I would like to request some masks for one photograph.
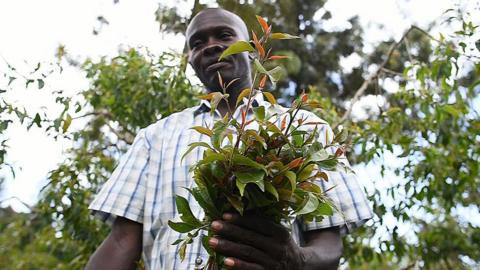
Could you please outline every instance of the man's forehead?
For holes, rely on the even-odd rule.
[[[241,18],[234,14],[228,11],[221,9],[208,9],[201,12],[194,17],[190,23],[187,29],[186,35],[188,40],[192,35],[200,32],[207,31],[211,29],[219,29],[223,27],[227,27],[232,29],[236,31],[239,35],[243,35],[245,39],[248,39],[248,32],[245,24]]]

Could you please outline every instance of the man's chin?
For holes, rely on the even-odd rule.
[[[208,85],[213,86],[216,88],[221,89],[220,83],[219,81],[219,77],[217,72],[214,73],[209,76]],[[220,75],[224,84],[227,85],[232,81],[239,77],[238,76],[236,77],[232,75],[228,72],[222,72],[220,69],[219,71]]]

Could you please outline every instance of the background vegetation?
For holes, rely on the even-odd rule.
[[[298,35],[304,39],[280,43],[275,53],[291,56],[290,61],[279,60],[286,75],[274,94],[285,103],[304,89],[309,89],[310,97],[322,102],[322,109],[315,112],[336,126],[343,125],[352,131],[350,161],[380,171],[385,177],[368,192],[375,214],[375,219],[345,238],[345,258],[342,267],[350,269],[475,269],[480,263],[480,229],[473,217],[462,214],[466,208],[478,214],[480,202],[480,121],[479,117],[480,67],[480,47],[478,27],[464,10],[447,10],[445,14],[445,32],[438,36],[429,35],[428,30],[411,26],[400,39],[383,42],[369,56],[363,53],[362,30],[356,18],[350,20],[351,27],[341,31],[325,31],[313,18],[314,13],[325,5],[324,0],[257,1],[253,4],[240,4],[236,1],[218,0],[218,4],[241,15],[251,27],[256,27],[254,14],[261,14],[272,22],[276,31]],[[73,141],[73,147],[66,152],[64,161],[48,174],[49,183],[42,189],[39,200],[28,213],[17,213],[9,208],[0,208],[0,269],[82,269],[89,257],[108,232],[108,228],[90,216],[87,207],[92,197],[114,168],[119,157],[128,147],[137,131],[160,118],[197,103],[196,96],[202,90],[190,82],[185,74],[185,56],[168,53],[153,55],[142,49],[130,49],[119,52],[119,56],[76,64],[85,72],[91,86],[75,96],[69,96],[60,91],[52,97],[65,109],[53,119],[44,112],[29,114],[24,108],[12,105],[2,98],[0,102],[0,134],[4,133],[13,122],[23,123],[26,128],[37,127],[54,137]],[[52,67],[36,66],[29,75],[18,74],[13,66],[1,74],[0,93],[12,91],[11,83],[18,80],[42,90],[45,78],[53,72],[60,72],[66,60]],[[183,17],[173,8],[160,5],[156,12],[161,31],[169,33],[182,33],[191,16]],[[370,106],[366,117],[354,117],[351,112],[353,104],[366,96],[374,96],[378,102]],[[354,53],[362,57],[362,64],[348,73],[344,72],[339,63],[342,56],[348,56]],[[8,153],[8,140],[0,135],[0,166],[7,166],[3,159]],[[395,92],[385,88],[387,79],[399,85]],[[82,121],[86,125],[81,129],[71,129],[72,121]],[[199,1],[195,1],[192,15],[203,8]],[[58,60],[69,58],[59,47]],[[320,20],[328,20],[331,15],[326,11]],[[400,233],[402,227],[409,228],[408,233]]]

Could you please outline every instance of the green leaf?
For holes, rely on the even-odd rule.
[[[324,203],[320,202],[316,210],[312,213],[316,216],[329,216],[333,215],[333,210],[332,206],[327,203]]]
[[[280,79],[284,73],[284,71],[279,65],[268,72],[268,74],[273,85],[275,85]],[[274,86],[273,88],[275,88]]]
[[[268,71],[267,71],[259,61],[260,60],[256,59],[254,61],[255,69],[256,67],[257,71],[263,74],[265,74],[269,75]]]
[[[296,174],[292,171],[287,171],[286,173],[285,171],[285,176],[289,179],[291,187],[292,192],[296,187]]]
[[[228,47],[220,56],[218,60],[219,61],[226,57],[231,55],[240,53],[245,52],[254,52],[255,50],[250,44],[249,42],[241,40],[242,41],[238,41]]]
[[[200,133],[206,135],[210,137],[213,135],[213,131],[205,127],[201,126],[195,126],[191,128]]]
[[[277,104],[277,102],[275,98],[271,93],[267,92],[262,91],[264,92],[262,92],[263,94],[272,105]]]
[[[227,158],[222,154],[213,152],[214,151],[208,150],[204,152],[204,156],[203,159],[198,162],[197,165],[198,166],[205,164],[208,164],[214,161],[223,161]]]
[[[332,171],[336,170],[337,164],[338,164],[338,160],[334,159],[329,159],[325,160],[317,162],[316,163],[319,167],[319,168]]]
[[[250,95],[251,91],[251,89],[249,88],[247,88],[243,90],[242,91],[239,95],[236,102],[236,106],[238,106],[238,104],[242,102],[243,98],[244,98]]]
[[[329,155],[325,149],[324,149],[322,144],[316,141],[312,143],[308,151],[309,154],[308,161],[319,162],[317,161],[322,161],[328,158],[330,156]],[[328,134],[328,132],[325,133]]]
[[[241,215],[243,215],[244,210],[244,206],[242,200],[240,199],[242,198],[237,195],[233,195],[231,196],[227,196],[227,199],[230,203],[240,214]]]
[[[336,134],[335,133],[334,142],[342,143],[346,141],[348,137],[348,133],[346,129],[344,128],[341,130]]]
[[[218,105],[220,102],[224,97],[228,97],[228,94],[223,95],[223,94],[219,92],[216,92],[212,93],[212,98],[210,102],[212,116],[214,114],[216,110]]]
[[[264,170],[262,171],[266,172],[266,170],[265,166],[245,156],[235,153],[233,156],[233,165],[239,165],[251,167],[257,169]]]
[[[257,119],[261,121],[264,121],[265,117],[265,107],[263,106],[258,106],[260,107],[253,108],[254,113]]]
[[[276,40],[280,39],[282,40],[285,39],[299,39],[300,37],[292,35],[285,33],[272,33],[271,35],[271,39],[278,39]]]
[[[450,114],[456,118],[458,118],[460,115],[462,113],[453,106],[451,105],[444,105],[442,108],[444,111]]]
[[[214,126],[213,130],[213,134],[211,138],[212,146],[216,149],[220,149],[224,138],[226,137],[225,131],[227,128],[227,124],[226,124],[222,121],[217,121]]]
[[[176,194],[175,202],[176,200],[176,205],[177,209],[180,214],[180,216],[181,220],[190,225],[195,226],[193,227],[198,227],[202,226],[202,224],[193,214],[190,208],[189,202],[184,197],[177,195]]]
[[[65,120],[64,120],[62,128],[64,134],[67,131],[72,121],[72,118],[68,113]]]
[[[185,258],[186,252],[187,243],[186,241],[180,246],[179,251],[179,256],[182,262]]]
[[[296,134],[292,134],[292,137],[293,143],[296,147],[300,147],[303,143],[304,142],[303,137],[302,135]]]
[[[273,195],[276,199],[278,202],[279,198],[279,195],[276,189],[273,185],[273,184],[268,181],[265,181],[265,187],[266,191]]]
[[[37,113],[36,113],[34,118],[32,124],[34,123],[39,127],[41,127],[41,118],[39,114]]]
[[[38,87],[40,89],[42,89],[43,88],[45,84],[43,80],[41,79],[37,79]]]
[[[196,187],[192,189],[187,189],[194,197],[201,207],[205,210],[207,216],[208,215],[212,217],[212,218],[219,217],[221,216],[220,212],[219,212],[209,194],[207,188],[202,188]]]
[[[214,253],[214,252],[210,246],[209,243],[209,239],[212,237],[205,235],[203,235],[202,238],[202,244],[205,250],[206,250],[209,255],[213,255]]]
[[[233,172],[236,177],[236,184],[238,189],[239,189],[241,196],[243,196],[245,187],[248,183],[253,183],[257,185],[262,191],[265,191],[265,187],[264,180],[265,172],[261,170],[252,170],[248,172]]]
[[[195,227],[190,224],[182,222],[174,222],[170,220],[169,219],[168,224],[173,230],[174,230],[181,233],[187,233],[197,228]]]
[[[315,166],[315,164],[310,164],[308,165],[302,169],[298,176],[298,181],[301,182],[309,178],[311,175]]]
[[[306,192],[307,195],[303,202],[301,207],[294,212],[298,215],[302,215],[310,213],[316,210],[319,204],[319,202],[316,196],[309,192]]]
[[[211,149],[210,145],[208,143],[202,142],[196,142],[189,144],[189,149],[182,155],[181,160],[181,161],[192,151],[196,148],[199,147],[205,147]]]
[[[183,241],[185,240],[183,239],[178,239],[174,241],[171,245],[177,245]]]

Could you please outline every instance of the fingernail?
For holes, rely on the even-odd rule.
[[[223,227],[223,226],[220,222],[216,221],[213,221],[211,225],[211,228],[215,231],[220,231]]]
[[[224,261],[224,263],[226,266],[233,267],[234,265],[234,260],[229,258],[226,258]]]
[[[210,238],[208,242],[210,247],[215,248],[218,244],[218,239],[214,238]]]
[[[223,213],[223,219],[227,221],[229,221],[233,219],[233,215],[229,213],[225,213],[224,215]]]

